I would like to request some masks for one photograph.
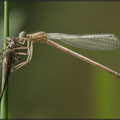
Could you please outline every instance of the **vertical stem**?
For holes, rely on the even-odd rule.
[[[8,84],[7,82],[6,86],[3,96],[1,103],[1,119],[8,119]],[[6,40],[9,35],[9,22],[8,7],[8,2],[6,1],[4,1],[4,39]],[[5,59],[3,60],[3,64],[2,79],[2,87],[3,89],[3,85],[5,78],[4,79],[5,70]],[[5,40],[3,44],[3,50],[7,45],[7,44]]]

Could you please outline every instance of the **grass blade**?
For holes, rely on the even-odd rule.
[[[7,82],[3,97],[1,103],[1,119],[8,119],[8,84]],[[6,40],[9,35],[9,22],[8,7],[8,2],[6,1],[4,1],[4,39]],[[4,66],[5,60],[3,60],[3,64],[2,79],[2,88],[3,86],[4,80],[5,68],[5,64]],[[7,44],[4,40],[3,46],[3,50],[7,45]]]

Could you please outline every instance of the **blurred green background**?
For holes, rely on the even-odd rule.
[[[34,53],[32,61],[28,64],[11,75],[9,81],[9,118],[114,118],[120,118],[120,80],[109,74],[95,67],[59,50],[50,46],[43,44],[36,43],[34,46]],[[44,31],[50,33],[54,32],[74,34],[106,33],[111,33],[115,34],[120,38],[120,2],[100,2],[95,1],[85,2],[81,1],[77,2],[72,1],[64,2],[66,1],[58,2],[49,2],[9,2],[10,28],[10,36],[18,36],[19,32],[23,30],[27,31],[27,33],[32,33],[40,31]],[[90,58],[119,72],[120,72],[120,49],[111,51],[93,51],[80,49],[63,44],[66,47]],[[3,6],[3,2],[0,2],[0,39],[3,38],[3,14],[4,10]],[[2,50],[2,42],[0,46]]]

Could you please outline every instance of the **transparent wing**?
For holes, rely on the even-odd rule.
[[[48,39],[51,39],[60,41],[72,46],[85,49],[98,50],[112,50],[120,48],[120,41],[118,37],[116,35],[112,34],[85,34],[81,35],[83,34],[79,35],[80,34],[76,35],[77,34],[73,35],[61,33],[47,33]]]

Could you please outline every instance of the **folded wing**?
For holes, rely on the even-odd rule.
[[[75,47],[84,49],[99,50],[112,50],[120,48],[120,41],[118,37],[116,35],[112,34],[82,34],[84,35],[80,34],[75,35],[60,33],[47,33],[48,39],[51,39],[60,41],[64,43]]]

